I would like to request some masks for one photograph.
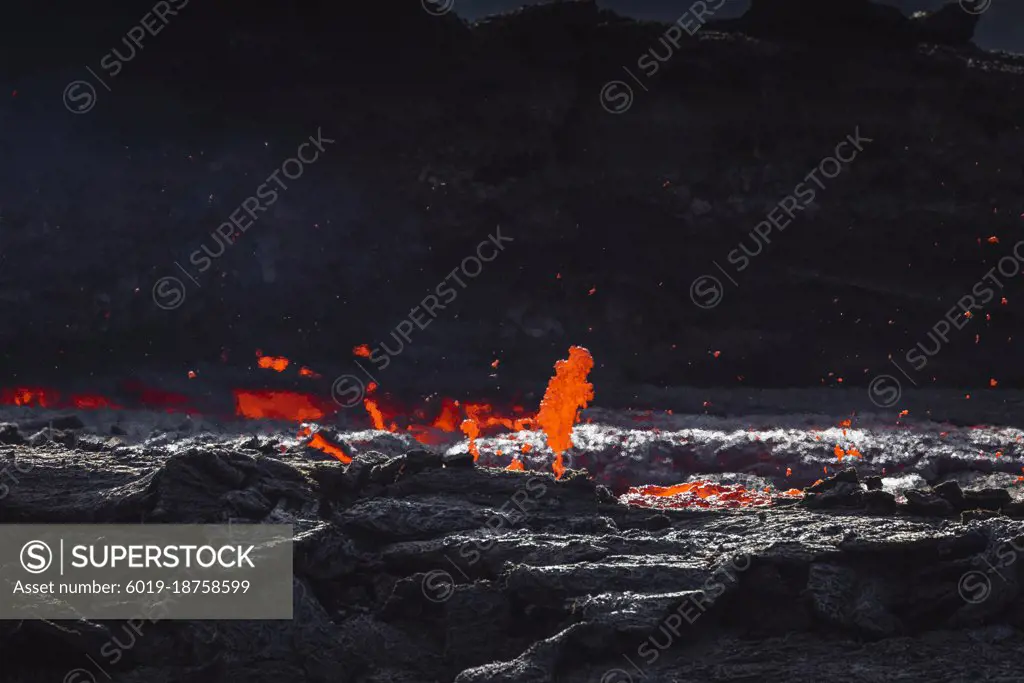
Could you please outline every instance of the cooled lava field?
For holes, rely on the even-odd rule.
[[[637,17],[619,15],[595,0],[560,0],[466,22],[459,0],[155,2],[151,7],[41,0],[0,19],[0,280],[0,524],[292,525],[292,619],[0,619],[0,683],[604,683],[1021,681],[1024,618],[1024,353],[1021,167],[1024,56],[983,50],[972,42],[978,25],[1011,24],[1011,0],[940,2],[912,14],[869,0],[750,0],[748,11],[716,13],[723,0],[681,2],[675,24],[638,18],[670,3],[636,0]]]

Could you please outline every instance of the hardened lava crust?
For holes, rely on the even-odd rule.
[[[127,437],[89,433],[77,416],[0,426],[0,523],[286,523],[295,526],[294,619],[278,621],[146,622],[133,634],[126,623],[90,620],[2,622],[0,679],[20,683],[55,680],[88,663],[112,637],[133,642],[116,665],[103,664],[114,679],[128,683],[187,681],[473,682],[788,681],[824,676],[833,681],[1013,680],[1019,665],[1021,615],[1019,548],[1024,548],[1021,505],[1009,490],[992,484],[999,475],[961,472],[956,481],[894,489],[891,481],[846,467],[804,489],[802,497],[769,496],[769,505],[728,509],[629,505],[584,471],[569,469],[559,481],[547,471],[516,471],[480,466],[465,449],[361,450],[347,465],[280,437],[257,434],[182,439],[167,431],[133,444]]]

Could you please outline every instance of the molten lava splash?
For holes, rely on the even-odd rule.
[[[315,399],[309,395],[290,391],[272,391],[262,390],[258,391],[234,390],[236,414],[251,419],[278,419],[301,422],[321,419],[325,413],[316,403]]]
[[[313,379],[319,379],[323,376],[307,367],[303,366],[299,370],[299,375],[303,377],[307,377]]]
[[[468,450],[473,456],[476,462],[479,458],[479,450],[476,443],[476,438],[479,436],[480,428],[477,422],[471,419],[466,419],[460,425],[461,431],[466,434],[469,440]]]
[[[384,421],[383,413],[381,411],[376,401],[372,399],[366,398],[364,401],[364,406],[370,416],[374,429],[383,431],[387,431]]]
[[[769,490],[761,491],[752,491],[739,484],[720,484],[708,481],[696,481],[667,487],[651,485],[630,488],[626,493],[619,497],[620,502],[635,506],[653,508],[710,508],[717,509],[764,506],[772,504],[772,497]],[[791,489],[780,495],[784,497],[801,497],[804,493],[797,489]]]
[[[353,354],[357,356],[366,358],[370,358],[371,354],[371,348],[366,344],[362,344],[353,348]]]
[[[541,404],[536,420],[547,436],[548,445],[555,454],[555,461],[552,466],[556,479],[560,479],[565,470],[562,460],[562,453],[573,445],[571,439],[573,426],[579,421],[579,411],[585,408],[594,397],[593,385],[585,381],[594,364],[593,358],[587,349],[577,346],[569,348],[569,358],[555,363],[555,375],[550,381]]]

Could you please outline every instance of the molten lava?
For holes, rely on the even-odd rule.
[[[459,402],[448,399],[443,399],[441,411],[439,415],[431,426],[446,432],[455,432],[459,424]]]
[[[466,419],[460,425],[461,431],[466,435],[469,440],[468,450],[473,456],[475,462],[479,459],[479,450],[476,443],[476,438],[479,436],[480,428],[477,422],[471,419]]]
[[[307,444],[307,446],[320,450],[334,457],[343,463],[349,463],[353,460],[341,448],[329,442],[320,433],[315,433]]]
[[[44,389],[34,388],[23,388],[8,389],[4,390],[0,396],[0,402],[9,405],[28,407],[50,407],[55,401],[57,395]]]
[[[562,453],[573,445],[571,440],[573,426],[579,421],[579,413],[594,397],[593,385],[586,380],[594,364],[593,358],[587,349],[577,346],[569,348],[569,358],[555,363],[555,375],[550,381],[540,406],[536,421],[546,434],[548,445],[555,454],[555,460],[552,466],[556,479],[560,479],[565,470],[562,460]]]
[[[303,422],[321,419],[325,414],[324,410],[317,406],[314,398],[306,394],[288,391],[272,391],[262,390],[258,391],[234,390],[234,395],[237,415],[251,419],[276,419]]]
[[[696,481],[672,486],[663,486],[649,485],[629,488],[627,492],[619,497],[620,502],[635,506],[653,508],[691,508],[722,509],[772,505],[772,496],[769,489],[762,491],[752,491],[739,484],[720,484],[708,481]],[[791,489],[778,495],[782,497],[801,497],[804,493],[798,489]]]
[[[277,372],[282,372],[289,366],[290,360],[284,357],[264,356],[258,356],[258,365],[260,368],[273,370]]]
[[[376,401],[372,399],[366,398],[364,401],[364,406],[370,416],[374,429],[383,431],[387,431],[384,421],[383,413],[381,411]]]

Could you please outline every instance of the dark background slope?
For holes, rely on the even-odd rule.
[[[680,48],[625,115],[612,116],[599,106],[600,88],[657,43],[663,29],[600,13],[588,4],[540,9],[470,30],[452,14],[433,18],[416,3],[211,3],[193,1],[102,90],[94,111],[75,116],[60,101],[66,83],[84,78],[150,7],[32,5],[32,17],[4,22],[0,117],[0,373],[21,380],[47,373],[62,378],[218,361],[223,352],[250,363],[254,348],[295,357],[329,374],[345,370],[353,344],[378,342],[497,226],[517,240],[393,364],[388,377],[416,379],[441,391],[488,376],[490,359],[502,357],[505,384],[542,381],[570,343],[588,345],[599,362],[594,381],[615,383],[793,386],[864,382],[915,343],[1010,249],[1022,230],[1020,65],[947,50],[815,49],[703,33]],[[820,195],[815,215],[803,215],[760,255],[720,306],[705,312],[690,302],[689,284],[724,256],[856,126],[875,142]],[[210,233],[318,128],[338,142],[189,290],[182,307],[168,312],[153,305],[151,287],[210,239]],[[971,322],[928,367],[923,382],[980,387],[996,376],[1007,386],[1024,382],[1024,363],[1018,360],[1024,293],[1017,278],[1003,293],[1010,302]]]

